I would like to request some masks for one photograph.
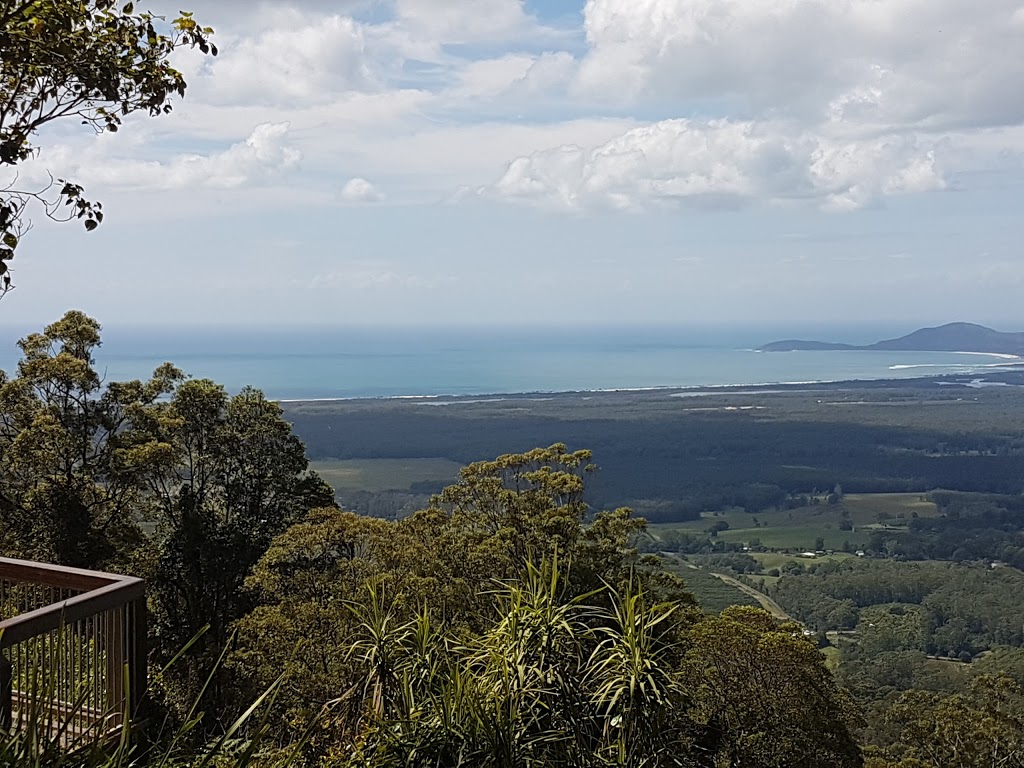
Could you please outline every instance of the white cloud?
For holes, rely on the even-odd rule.
[[[509,158],[532,153],[538,149],[570,142],[593,145],[608,141],[634,125],[631,120],[593,119],[546,123],[520,123],[497,120],[471,124],[431,125],[397,136],[362,135],[356,148],[360,156],[345,161],[347,172],[374,178],[385,177],[402,180],[403,186],[429,191],[422,199],[434,202],[449,195],[462,185],[475,186],[489,183],[506,167]],[[395,200],[399,194],[390,194],[394,185],[389,184],[389,196]]]
[[[792,117],[890,125],[999,125],[1024,120],[1024,92],[1012,86],[1024,77],[1024,25],[1015,23],[1021,12],[1020,0],[990,0],[980,3],[946,0],[758,0],[587,0],[584,26],[591,49],[582,64],[579,87],[591,95],[682,105],[695,102],[747,117]]]
[[[576,59],[566,52],[551,52],[538,55],[512,53],[500,57],[469,62],[456,72],[457,84],[442,94],[443,102],[462,108],[473,107],[479,109],[482,101],[489,111],[519,111],[537,107],[538,100],[549,99],[563,95],[577,67]]]
[[[667,120],[631,130],[590,150],[572,144],[538,152],[512,160],[500,181],[481,191],[482,195],[574,210],[598,206],[633,209],[674,202],[733,205],[754,200],[774,201],[808,199],[825,208],[844,210],[857,209],[890,195],[941,189],[946,183],[936,166],[935,151],[912,140],[893,137],[842,143],[816,134],[792,135],[791,126],[726,120],[709,121]]]
[[[34,162],[31,170],[38,174],[48,167],[59,169],[60,175],[90,184],[114,187],[167,190],[205,187],[219,189],[234,189],[264,182],[297,168],[301,159],[301,152],[289,144],[289,123],[267,123],[256,126],[246,140],[235,144],[222,151],[208,154],[191,153],[178,155],[163,161],[142,161],[122,153],[133,147],[132,141],[125,145],[116,144],[108,136],[100,136],[84,147],[58,146],[44,153]]]
[[[198,99],[218,104],[275,105],[309,105],[329,102],[339,94],[355,90],[372,90],[377,87],[363,27],[350,17],[340,15],[312,16],[294,11],[279,10],[269,25],[252,35],[218,40],[222,50],[219,57],[198,59],[196,53],[182,58],[193,95]]]
[[[350,203],[366,203],[377,202],[383,199],[382,195],[372,183],[365,179],[360,177],[356,177],[349,180],[344,186],[341,191],[341,197],[343,201]]]
[[[440,44],[494,41],[504,41],[523,36],[535,28],[536,21],[525,12],[522,0],[440,0],[396,0],[395,4],[397,23],[417,36],[434,40]]]

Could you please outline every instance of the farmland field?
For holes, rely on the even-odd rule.
[[[687,567],[679,559],[667,556],[663,560],[666,569],[682,577],[688,589],[707,613],[718,613],[732,605],[747,605],[756,607],[760,605],[757,600],[706,571]]]
[[[409,458],[405,459],[327,459],[310,462],[310,469],[316,471],[336,492],[355,491],[378,492],[392,490],[408,491],[416,482],[439,486],[456,481],[462,465],[451,460],[439,458]]]
[[[880,529],[904,530],[912,517],[930,517],[938,514],[935,505],[920,494],[848,494],[837,504],[820,503],[790,510],[775,510],[752,514],[740,510],[704,513],[700,519],[674,523],[655,524],[649,527],[654,536],[672,530],[694,534],[704,533],[714,523],[725,522],[728,528],[719,532],[718,537],[721,541],[776,549],[796,551],[819,549],[840,550],[846,545],[851,549],[865,546],[873,532]],[[819,538],[823,540],[823,546],[817,546]],[[774,563],[765,567],[778,567]]]

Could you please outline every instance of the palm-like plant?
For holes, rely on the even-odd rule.
[[[486,631],[459,644],[431,626],[426,610],[404,624],[395,622],[383,633],[383,613],[371,608],[364,615],[377,618],[376,628],[359,647],[367,663],[364,687],[368,716],[353,753],[337,764],[377,768],[387,766],[487,766],[493,768],[632,766],[676,766],[681,742],[671,731],[673,716],[681,714],[685,696],[670,666],[674,607],[649,604],[637,580],[630,580],[621,593],[606,587],[598,592],[575,596],[565,594],[567,581],[556,558],[525,566],[524,575],[495,589],[496,619]],[[392,683],[380,686],[393,695],[378,695],[375,681],[387,674]],[[594,599],[607,590],[611,608],[597,608]],[[390,653],[395,662],[380,663]]]
[[[479,724],[480,748],[491,764],[503,766],[570,765],[578,763],[578,755],[587,743],[585,723],[585,695],[580,685],[591,637],[590,623],[596,614],[586,601],[594,595],[564,596],[565,582],[557,557],[536,566],[528,562],[522,579],[502,586],[498,593],[498,620],[469,653],[468,663],[479,693]]]
[[[669,665],[668,653],[676,642],[671,620],[678,606],[672,604],[649,605],[643,588],[631,577],[622,593],[609,587],[611,606],[606,612],[608,623],[594,630],[602,638],[590,657],[587,687],[591,692],[595,715],[603,724],[599,753],[603,761],[612,765],[632,768],[682,764],[678,759],[682,739],[671,727],[672,715],[681,711],[685,701],[685,693],[677,674]]]

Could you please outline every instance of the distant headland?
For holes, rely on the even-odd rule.
[[[955,322],[935,327],[923,328],[898,338],[886,340],[863,346],[829,342],[804,340],[786,340],[773,342],[760,347],[761,352],[845,350],[971,352],[1024,356],[1024,333],[1013,333],[1001,332],[981,325],[962,322]]]

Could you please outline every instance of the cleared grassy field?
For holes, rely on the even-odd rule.
[[[849,494],[837,505],[821,504],[789,510],[780,510],[751,514],[740,510],[704,514],[699,520],[651,525],[650,529],[656,536],[660,531],[677,530],[692,533],[703,533],[713,522],[722,521],[728,523],[729,529],[719,533],[720,540],[748,545],[758,539],[764,547],[798,550],[815,549],[818,537],[824,539],[824,549],[838,550],[847,542],[853,547],[862,547],[868,542],[872,531],[885,527],[903,529],[913,516],[928,517],[939,514],[934,504],[923,499],[922,494]],[[852,530],[841,530],[839,525],[845,521],[852,525]]]
[[[408,491],[413,483],[450,483],[456,481],[462,464],[441,458],[424,458],[420,459],[380,459],[322,460],[310,462],[310,468],[315,471],[338,492],[351,491],[362,491],[377,492],[391,490]]]
[[[839,668],[841,654],[839,649],[833,646],[827,646],[821,649],[821,653],[825,656],[825,666],[833,673]]]
[[[718,537],[724,541],[747,544],[756,539],[760,540],[762,546],[782,549],[815,550],[818,538],[823,539],[823,549],[841,549],[846,542],[855,547],[865,546],[870,536],[870,531],[862,529],[854,531],[842,531],[832,527],[818,527],[811,525],[763,528],[735,529],[721,532]]]
[[[878,513],[887,513],[893,521],[902,513],[909,519],[915,512],[920,517],[937,517],[939,513],[935,504],[924,499],[923,494],[892,493],[894,494],[846,494],[839,506],[849,511],[851,520],[855,525],[865,525],[878,523]]]
[[[706,613],[718,613],[732,605],[747,605],[756,607],[760,605],[757,600],[706,571],[689,568],[675,558],[665,557],[663,561],[666,569],[682,577],[688,589],[698,601]]]

